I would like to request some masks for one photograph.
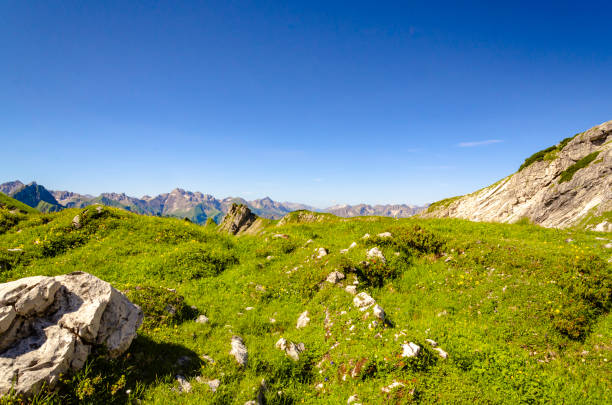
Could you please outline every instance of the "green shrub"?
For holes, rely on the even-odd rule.
[[[550,147],[535,153],[526,159],[525,160],[523,164],[519,167],[519,172],[524,169],[536,162],[544,160],[546,155],[551,152],[557,150],[557,146],[553,146],[551,147]]]
[[[123,291],[130,300],[141,307],[144,314],[143,329],[148,330],[163,326],[170,326],[179,324],[185,321],[196,317],[197,311],[186,305],[184,301],[184,297],[171,290],[162,287],[142,286],[137,286],[128,288]]]
[[[560,175],[559,179],[559,183],[570,181],[575,173],[579,170],[588,166],[592,162],[596,159],[600,152],[601,151],[596,151],[584,157],[569,167],[564,171]]]

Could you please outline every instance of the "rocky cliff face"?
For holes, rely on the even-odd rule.
[[[510,223],[526,218],[545,227],[555,227],[562,228],[577,225],[583,225],[599,231],[612,231],[612,224],[609,219],[612,208],[612,120],[563,141],[557,145],[540,152],[527,159],[519,171],[486,188],[468,195],[441,201],[433,204],[422,216],[429,217],[453,217],[479,221],[505,222]]]
[[[218,229],[221,232],[225,232],[232,235],[251,234],[257,233],[263,226],[262,220],[252,213],[246,205],[233,203]]]

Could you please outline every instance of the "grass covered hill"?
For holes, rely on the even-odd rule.
[[[44,392],[33,401],[40,403],[124,403],[239,404],[258,399],[265,404],[344,403],[355,394],[361,404],[446,403],[606,403],[610,400],[612,348],[610,233],[546,229],[524,223],[506,224],[475,223],[456,219],[395,219],[375,217],[343,219],[328,215],[312,223],[307,215],[295,216],[281,225],[271,220],[258,235],[230,236],[220,233],[214,225],[204,227],[178,219],[141,216],[105,206],[46,214],[20,214],[20,220],[0,228],[0,282],[28,276],[87,271],[113,284],[144,309],[146,320],[127,353],[115,360],[107,360],[98,352],[79,373],[64,376],[58,393]],[[376,322],[372,310],[362,311],[355,307],[349,288],[368,293],[386,312],[386,320]],[[232,336],[240,336],[248,349],[248,362],[242,367],[229,355]],[[296,362],[275,346],[280,338],[305,345]],[[410,341],[420,347],[420,355],[410,358],[400,356]],[[191,392],[180,392],[176,376],[181,374],[192,386]],[[366,251],[378,247],[386,259],[366,259]],[[305,310],[311,322],[302,328],[295,327]],[[346,277],[333,283],[325,280],[336,270]],[[444,359],[428,340],[433,340],[448,356]],[[80,215],[80,229],[71,226],[74,216]],[[215,393],[206,382],[219,380]],[[18,403],[18,399],[8,396],[1,403]],[[203,314],[209,322],[196,322]]]

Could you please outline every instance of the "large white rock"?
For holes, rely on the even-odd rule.
[[[292,342],[288,341],[284,338],[282,338],[275,344],[276,348],[280,350],[285,351],[286,355],[295,361],[299,361],[299,354],[305,350],[305,345],[302,343],[296,344]]]
[[[342,273],[338,271],[332,271],[328,276],[326,280],[328,282],[334,284],[338,283],[345,278],[345,275]]]
[[[12,387],[16,394],[28,396],[37,392],[44,383],[53,388],[59,380],[59,375],[71,369],[78,369],[83,366],[93,345],[105,345],[111,358],[117,356],[127,350],[143,320],[142,311],[108,283],[86,273],[77,272],[55,277],[35,276],[0,284],[0,395],[6,394]]]

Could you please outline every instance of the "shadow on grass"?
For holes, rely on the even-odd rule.
[[[199,374],[203,362],[195,352],[180,345],[169,343],[158,343],[145,336],[138,335],[131,345],[128,351],[116,359],[109,359],[102,350],[98,349],[91,354],[85,367],[66,378],[61,380],[53,401],[47,403],[76,404],[85,404],[132,403],[141,396],[148,387],[161,383],[173,383],[177,375],[181,375],[188,379]]]

